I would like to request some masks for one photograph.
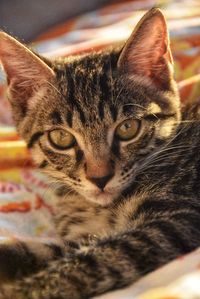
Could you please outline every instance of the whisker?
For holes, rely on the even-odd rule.
[[[44,81],[51,86],[55,91],[65,99],[65,96],[61,93],[62,92],[58,90],[51,82],[47,81]]]
[[[114,94],[113,90],[114,86],[113,80],[113,76],[111,62],[111,58],[110,56],[109,64],[110,70],[110,74],[111,88],[111,99],[114,104]]]
[[[124,88],[124,86],[122,86],[117,95],[115,98],[115,103],[116,105],[117,101],[121,94]]]
[[[134,103],[127,103],[123,105],[123,107],[126,106],[135,106],[141,108],[142,108],[142,109],[147,111],[147,108],[141,105]]]

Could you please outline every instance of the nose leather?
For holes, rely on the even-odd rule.
[[[110,174],[102,177],[92,177],[88,178],[91,182],[97,186],[98,188],[103,190],[106,185],[108,182],[113,176],[113,175],[111,172]]]

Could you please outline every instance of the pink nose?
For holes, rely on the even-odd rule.
[[[115,174],[111,173],[109,175],[101,177],[92,177],[88,178],[91,182],[95,184],[98,188],[103,190],[106,185],[110,180],[113,176]]]
[[[111,179],[114,175],[114,172],[113,167],[109,161],[87,161],[85,165],[86,178],[94,184],[99,188],[103,190],[103,189],[106,185]]]

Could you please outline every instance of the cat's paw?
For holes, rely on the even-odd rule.
[[[0,237],[0,284],[11,281],[14,279],[18,279],[23,277],[32,272],[37,271],[37,266],[39,265],[37,257],[31,249],[28,242],[18,239],[11,237]],[[39,244],[34,244],[34,242],[31,242],[32,248],[35,248],[35,252],[41,252],[37,246]]]
[[[20,281],[15,281],[11,283],[7,283],[0,286],[0,299],[31,299],[44,299],[42,298],[33,296],[35,295],[31,293],[29,297],[29,291],[26,287],[24,291],[23,288],[23,281],[21,280],[22,281],[18,280]],[[45,299],[47,299],[46,297]]]
[[[24,258],[27,257],[23,254],[26,248],[23,242],[18,239],[16,239],[12,237],[5,237],[1,236],[0,239],[0,286],[6,283],[12,282],[15,279],[20,278],[25,274],[28,272],[23,270],[29,267],[26,259]],[[31,259],[31,254],[29,254],[29,255]]]
[[[13,278],[16,271],[16,257],[15,259],[12,257],[16,256],[15,244],[15,240],[13,239],[14,238],[1,236],[0,239],[0,286],[9,280]]]
[[[7,285],[8,286],[1,286],[0,289],[0,299],[17,299],[16,295],[17,294],[13,295],[12,287]]]

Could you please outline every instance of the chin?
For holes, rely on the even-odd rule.
[[[118,196],[118,194],[114,194],[109,192],[100,191],[98,192],[91,192],[91,193],[84,196],[88,201],[92,202],[104,207],[107,206],[108,206],[114,202],[114,201]]]

